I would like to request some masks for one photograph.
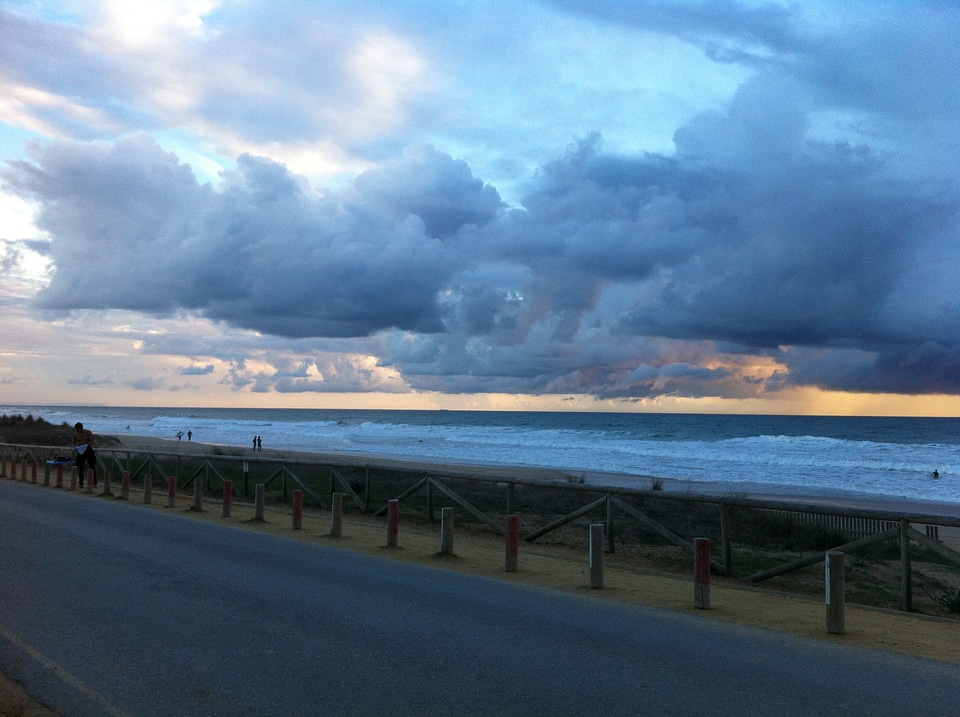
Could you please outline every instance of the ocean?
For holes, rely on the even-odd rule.
[[[287,409],[136,408],[0,405],[0,414],[34,415],[55,423],[80,421],[96,433],[146,436],[176,440],[176,433],[192,431],[193,440],[220,445],[251,446],[254,435],[261,435],[264,447],[450,463],[474,463],[557,468],[573,474],[607,472],[612,485],[650,488],[650,476],[729,488],[730,492],[759,490],[797,494],[806,491],[960,504],[960,418],[897,418],[614,413],[331,410]]]

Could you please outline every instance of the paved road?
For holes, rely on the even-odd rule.
[[[30,690],[63,715],[177,715],[663,715],[957,715],[960,698],[960,666],[845,648],[668,612],[513,585],[359,555],[324,546],[195,521],[178,514],[107,499],[86,497],[0,480],[0,668],[24,681]]]

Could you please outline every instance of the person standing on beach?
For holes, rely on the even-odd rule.
[[[82,488],[85,477],[87,467],[93,470],[93,486],[97,485],[96,472],[96,456],[94,450],[94,436],[92,432],[84,427],[81,422],[77,422],[74,427],[75,431],[73,436],[73,440],[77,455],[75,460],[75,464],[78,472],[79,484]]]
[[[188,430],[187,434],[188,440],[188,441],[192,441],[192,430]]]
[[[256,441],[256,447],[257,451],[262,451],[262,441],[260,436],[257,436]]]
[[[256,451],[257,449],[257,444],[258,438],[259,437],[255,436],[253,438],[253,451]]]

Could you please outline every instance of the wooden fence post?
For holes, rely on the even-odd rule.
[[[845,634],[845,599],[844,552],[835,550],[825,552],[825,579],[826,593],[825,598],[827,631],[831,634]]]
[[[615,553],[615,532],[614,519],[613,502],[609,493],[606,496],[606,519],[605,523],[606,545],[606,552],[611,554]]]
[[[505,562],[505,572],[516,572],[518,568],[519,536],[519,515],[508,515],[506,521]]]
[[[223,496],[222,517],[227,518],[231,517],[232,500],[233,484],[233,480],[225,480],[223,483]]]
[[[302,527],[303,505],[303,491],[298,489],[293,491],[292,516],[292,528],[299,531]]]
[[[603,559],[604,543],[604,523],[596,523],[589,526],[590,543],[589,548],[590,586],[593,589],[602,589],[604,586]]]
[[[332,494],[331,513],[331,524],[330,535],[333,537],[342,537],[343,512],[343,502],[344,492],[336,492]]]
[[[695,607],[699,609],[710,609],[710,574],[711,564],[710,541],[705,538],[695,538],[694,543]]]
[[[399,523],[399,500],[395,499],[388,500],[387,521],[387,545],[393,547],[398,545]]]
[[[904,611],[912,611],[912,569],[910,547],[910,539],[909,535],[910,523],[908,519],[900,519],[900,534],[899,538],[900,546],[901,572],[901,609]]]
[[[440,553],[444,555],[450,555],[454,554],[454,534],[453,530],[454,520],[454,507],[443,507],[441,511],[441,538]]]
[[[730,539],[730,530],[729,507],[724,503],[720,503],[720,516],[721,543],[723,560],[724,575],[727,577],[733,577],[732,545]]]

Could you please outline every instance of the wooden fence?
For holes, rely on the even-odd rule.
[[[959,566],[960,554],[939,541],[939,527],[960,527],[958,515],[925,515],[905,511],[840,508],[811,500],[801,505],[787,501],[739,496],[700,496],[695,494],[590,485],[577,482],[558,472],[555,481],[477,473],[469,468],[445,468],[443,473],[430,472],[389,461],[328,461],[216,454],[205,455],[100,448],[97,452],[101,472],[128,473],[132,481],[160,478],[168,485],[174,475],[181,490],[200,480],[204,492],[222,495],[223,485],[230,480],[235,494],[249,496],[253,482],[272,488],[274,500],[288,501],[289,488],[300,489],[317,508],[328,509],[334,492],[344,492],[359,513],[377,516],[385,514],[390,500],[425,502],[425,520],[436,521],[436,503],[455,503],[496,534],[506,535],[506,516],[523,512],[526,531],[519,538],[530,543],[569,524],[601,515],[605,526],[606,552],[614,554],[618,537],[651,534],[694,555],[694,537],[713,537],[720,554],[710,562],[712,571],[751,584],[824,561],[829,551],[849,553],[887,541],[899,544],[901,596],[900,605],[903,610],[912,610],[911,545],[918,545]],[[838,544],[807,552],[803,557],[748,575],[736,576],[734,538],[744,515],[759,515],[832,533]],[[63,448],[0,444],[0,475],[10,477],[12,461],[19,461],[22,476],[26,462],[43,466]],[[697,509],[697,524],[679,528],[657,515],[657,505],[680,502],[686,510],[667,512],[670,517]],[[541,508],[530,513],[531,505]]]

